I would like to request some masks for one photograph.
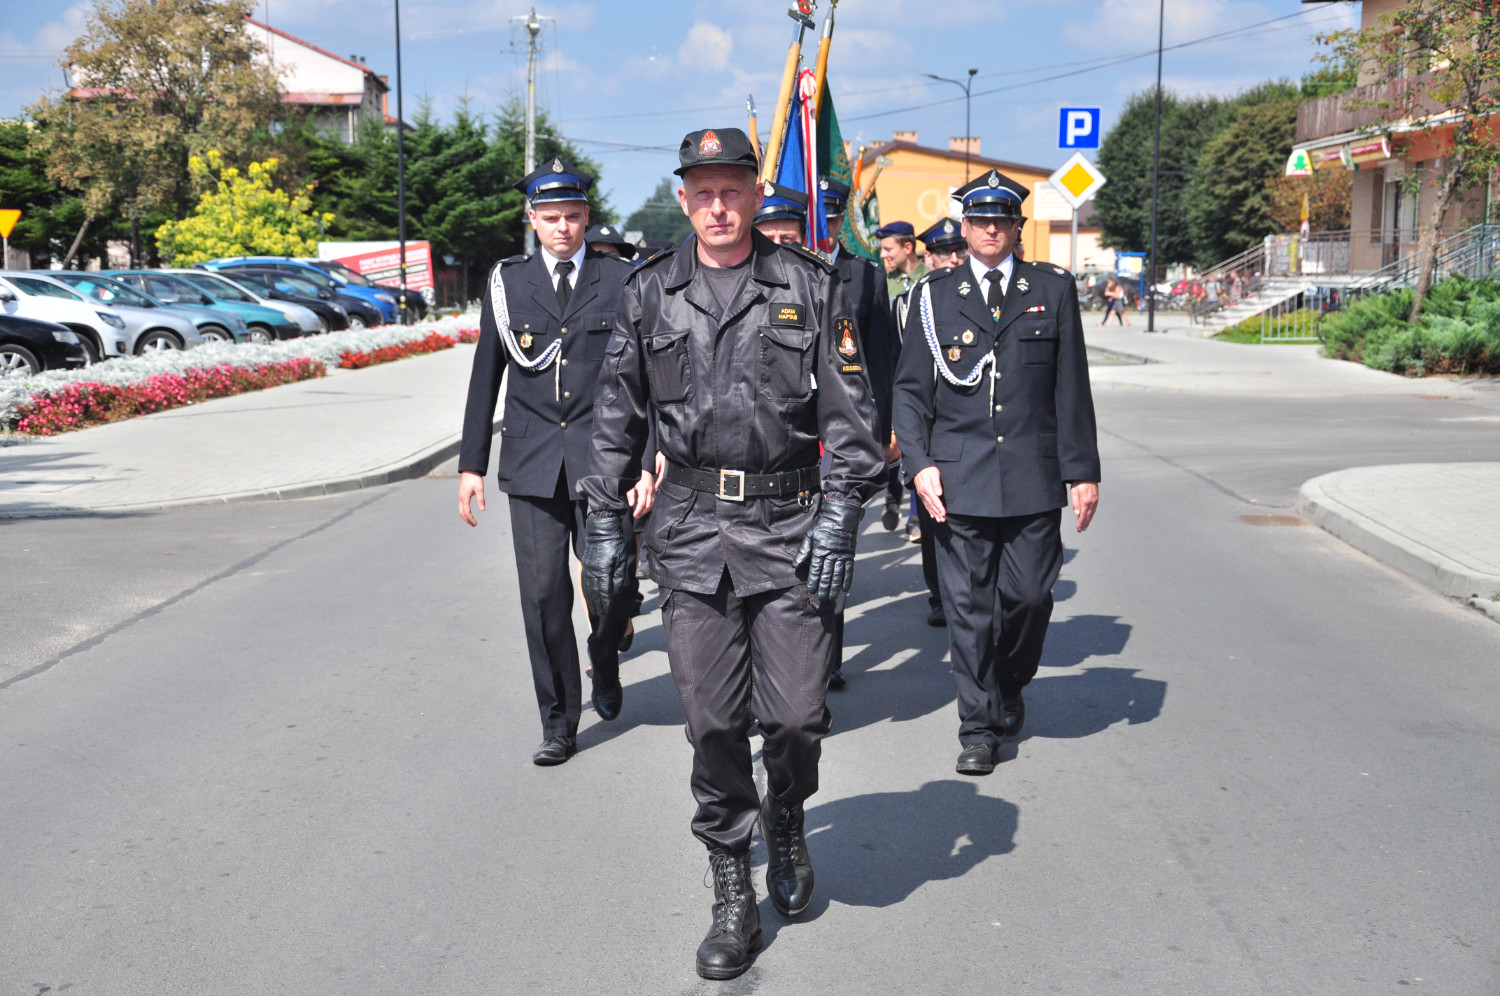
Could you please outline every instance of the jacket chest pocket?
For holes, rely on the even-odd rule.
[[[816,330],[773,326],[765,326],[760,329],[761,388],[763,395],[772,400],[804,400],[810,396],[812,389],[812,350]]]
[[[688,347],[689,330],[683,329],[656,333],[646,338],[644,344],[647,357],[647,367],[653,398],[659,404],[679,403],[686,400],[691,380]]]
[[[539,357],[549,344],[553,341],[555,330],[549,324],[546,316],[541,313],[512,312],[509,317],[511,335],[524,356],[533,360]]]
[[[605,314],[592,314],[583,316],[571,325],[570,334],[582,334],[587,336],[586,354],[589,359],[601,359],[605,356],[606,347],[609,342],[613,326],[612,316]]]
[[[1016,337],[1020,344],[1023,363],[1028,366],[1041,366],[1054,364],[1056,359],[1058,333],[1055,323],[1049,321],[1023,325],[1017,324]]]

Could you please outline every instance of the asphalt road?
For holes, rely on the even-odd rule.
[[[540,992],[935,992],[1267,994],[1500,991],[1500,873],[1495,825],[1500,808],[1500,627],[1306,527],[1251,524],[1289,511],[1303,479],[1362,463],[1500,459],[1499,404],[1403,398],[1282,400],[1100,391],[1105,500],[1093,530],[1072,535],[1042,673],[1029,691],[1027,732],[991,778],[960,778],[945,631],[927,628],[916,551],[869,518],[847,627],[849,690],[832,696],[835,725],[807,817],[819,886],[809,917],[787,924],[761,899],[768,946],[746,977],[718,985],[696,979],[691,956],[709,921],[703,849],[689,835],[688,753],[656,613],[642,617],[620,721],[602,725],[586,714],[579,757],[555,770],[528,763],[539,732],[517,612],[503,501],[471,532],[453,514],[453,479],[425,479],[328,499],[183,509],[151,515],[0,522],[0,571],[7,580],[0,652],[0,994]]]

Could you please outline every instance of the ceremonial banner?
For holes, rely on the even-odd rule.
[[[818,178],[818,165],[816,155],[816,125],[810,102],[815,89],[815,81],[812,71],[803,69],[798,75],[791,105],[775,182],[781,186],[807,194],[808,204],[807,244],[810,249],[831,252],[834,244],[828,230]]]

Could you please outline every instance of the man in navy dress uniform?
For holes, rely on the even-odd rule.
[[[936,566],[950,635],[960,723],[957,772],[974,775],[991,773],[1000,741],[1020,734],[1025,715],[1022,689],[1037,672],[1053,604],[1051,590],[1062,565],[1061,508],[1071,503],[1079,532],[1087,528],[1097,506],[1100,463],[1082,327],[1072,275],[1058,266],[1020,261],[1013,254],[1025,187],[992,169],[959,190],[969,257],[961,267],[933,272],[914,288],[895,392],[895,422],[905,470],[935,526]]]
[[[595,388],[629,262],[586,248],[591,177],[556,157],[516,184],[529,200],[528,217],[537,234],[540,252],[504,259],[492,270],[484,301],[468,395],[460,453],[459,515],[472,526],[478,524],[470,502],[485,509],[484,479],[489,463],[494,411],[503,378],[509,372],[496,483],[508,496],[523,621],[544,739],[532,759],[542,766],[562,764],[574,754],[581,709],[581,675],[572,611],[575,588],[568,561],[568,545],[581,557],[586,507],[576,488],[585,471],[592,426]],[[588,615],[592,631],[586,643],[592,667],[592,702],[601,720],[613,720],[620,712],[619,646],[634,609],[634,567],[632,562],[628,591],[604,616]],[[637,517],[647,512],[653,497],[651,476],[637,465],[628,503]]]

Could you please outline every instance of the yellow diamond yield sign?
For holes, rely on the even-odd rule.
[[[0,237],[8,238],[12,231],[16,223],[21,217],[22,211],[18,209],[4,209],[0,211]]]
[[[1049,177],[1050,183],[1058,192],[1075,210],[1092,198],[1097,191],[1105,182],[1105,177],[1089,160],[1080,153],[1075,153]]]

